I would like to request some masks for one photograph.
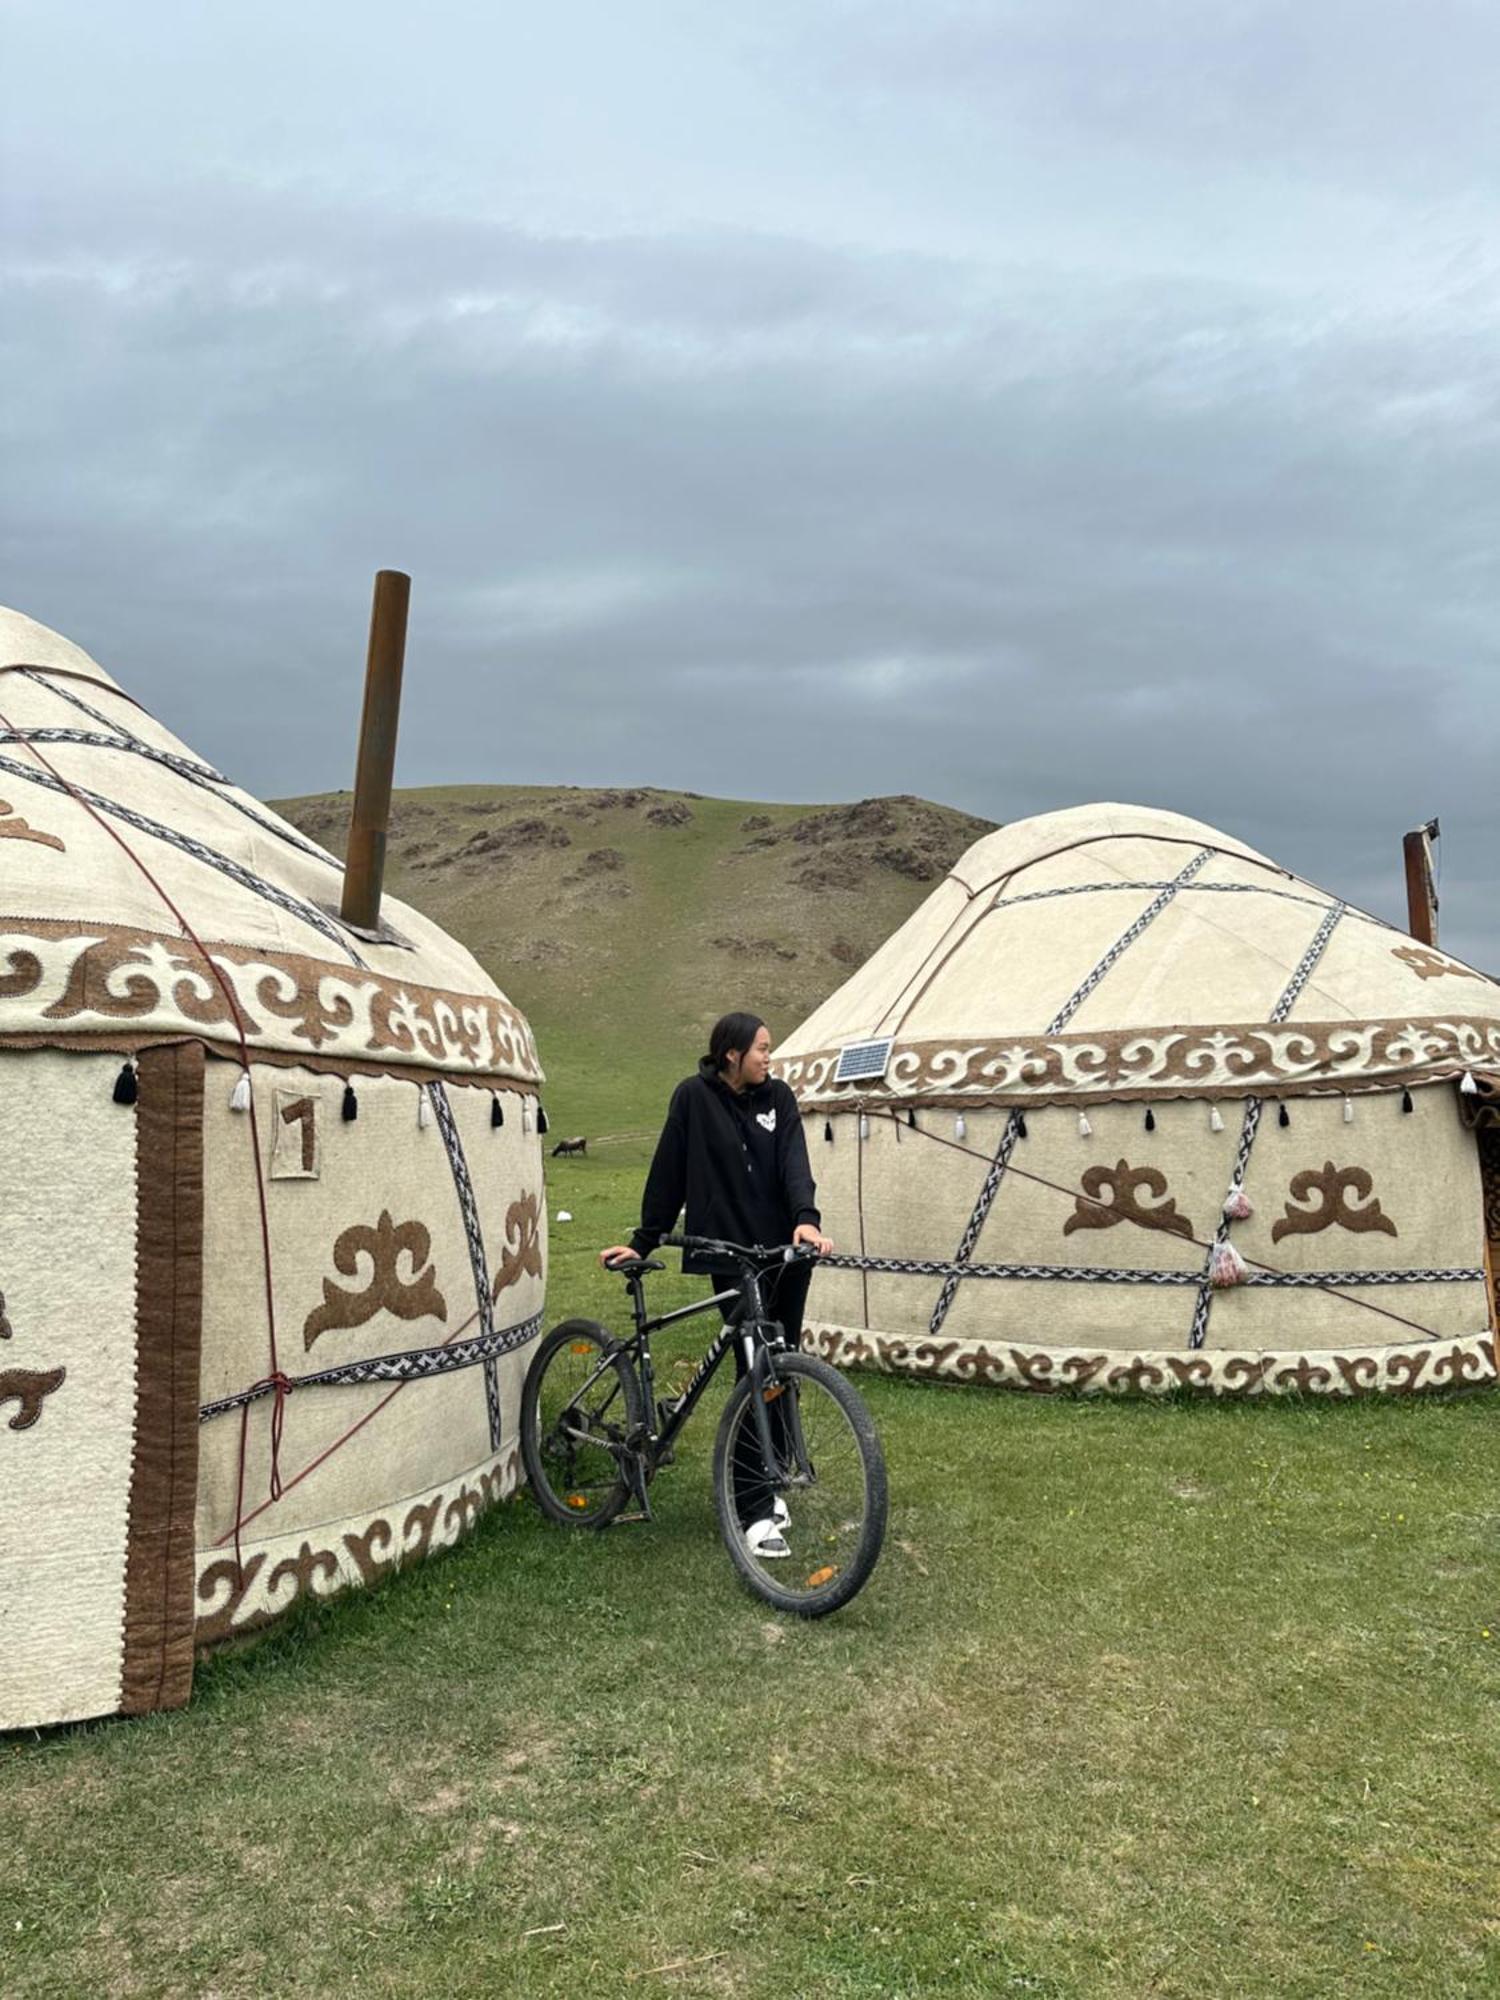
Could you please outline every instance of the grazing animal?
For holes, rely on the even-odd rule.
[[[572,1155],[586,1155],[587,1145],[586,1137],[578,1136],[559,1141],[552,1150],[552,1157]]]

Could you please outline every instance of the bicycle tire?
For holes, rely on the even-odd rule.
[[[600,1529],[613,1520],[630,1497],[630,1487],[611,1448],[640,1431],[643,1405],[638,1381],[616,1339],[600,1324],[577,1318],[560,1324],[543,1338],[529,1366],[522,1393],[520,1439],[523,1462],[536,1501],[548,1518],[571,1527]],[[587,1461],[577,1441],[569,1451],[557,1433],[563,1413],[597,1373],[580,1429],[597,1434],[599,1442],[589,1447]]]
[[[807,1618],[826,1616],[848,1602],[865,1585],[879,1557],[887,1524],[888,1490],[884,1457],[875,1425],[861,1397],[837,1370],[813,1355],[795,1352],[776,1355],[776,1375],[798,1398],[798,1417],[805,1432],[816,1429],[832,1440],[833,1452],[844,1458],[848,1452],[826,1405],[831,1401],[859,1463],[861,1494],[858,1521],[847,1520],[835,1494],[832,1521],[819,1520],[809,1503],[818,1480],[802,1486],[776,1480],[793,1516],[787,1534],[794,1553],[785,1559],[787,1583],[779,1583],[750,1548],[736,1508],[733,1470],[736,1447],[747,1421],[753,1427],[750,1377],[741,1378],[731,1393],[721,1418],[713,1453],[713,1485],[720,1532],[737,1571],[752,1590],[774,1608]],[[760,1459],[758,1439],[753,1446],[757,1463]]]

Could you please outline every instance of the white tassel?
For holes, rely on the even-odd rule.
[[[533,1100],[528,1096],[524,1096],[522,1102],[522,1127],[523,1133],[532,1133],[534,1128]]]
[[[1354,1106],[1351,1098],[1346,1095],[1343,1101],[1342,1119],[1344,1124],[1352,1124],[1354,1120]]]
[[[1223,1205],[1222,1212],[1225,1219],[1232,1221],[1249,1219],[1254,1213],[1253,1206],[1240,1183],[1236,1181],[1230,1188]]]
[[[419,1129],[426,1129],[430,1124],[432,1115],[429,1095],[426,1086],[418,1086],[418,1097],[417,1122]]]
[[[1248,1275],[1248,1270],[1242,1257],[1232,1243],[1225,1241],[1214,1248],[1210,1264],[1209,1281],[1211,1288],[1218,1290],[1228,1289],[1243,1285]]]
[[[1224,1121],[1217,1104],[1211,1106],[1210,1129],[1214,1132],[1222,1132],[1224,1128]]]
[[[955,1116],[954,1129],[954,1135],[957,1140],[962,1141],[967,1137],[966,1120],[961,1112]]]
[[[1080,1110],[1078,1117],[1078,1132],[1080,1137],[1092,1137],[1092,1127],[1085,1112]]]
[[[1477,1082],[1472,1073],[1465,1071],[1462,1076],[1459,1085],[1459,1093],[1466,1096],[1479,1095]]]
[[[230,1107],[232,1111],[247,1112],[251,1104],[251,1078],[248,1070],[242,1070],[231,1094]]]
[[[868,1116],[862,1112],[859,1119],[859,1136],[861,1140],[868,1140],[870,1133],[870,1128]]]

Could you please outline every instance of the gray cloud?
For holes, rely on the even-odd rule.
[[[804,800],[913,789],[1001,819],[1097,796],[1149,800],[1205,816],[1386,915],[1399,911],[1399,833],[1437,809],[1446,828],[1445,940],[1500,966],[1495,455],[1500,418],[1496,272],[1467,232],[1495,177],[1468,75],[1452,77],[1447,111],[1393,122],[1412,52],[1382,28],[1359,41],[1350,83],[1387,122],[1380,143],[1343,111],[1316,133],[1309,94],[1354,26],[1248,7],[1172,51],[1180,11],[1140,4],[1090,39],[1091,10],[940,9],[767,10],[749,38],[618,50],[618,73],[574,69],[558,140],[508,75],[492,103],[452,69],[448,125],[431,108],[449,36],[384,50],[413,86],[397,134],[417,168],[359,181],[381,134],[346,120],[320,138],[312,112],[340,54],[327,30],[259,127],[248,29],[195,21],[171,76],[141,79],[134,150],[114,126],[51,138],[35,103],[8,134],[0,367],[7,382],[4,598],[75,636],[206,754],[271,795],[348,782],[370,571],[389,562],[416,576],[401,780],[638,780]],[[1040,128],[1063,185],[1012,225],[1001,198]],[[499,159],[493,127],[525,133],[535,151],[500,203],[474,197],[475,163]],[[75,114],[99,103],[112,51],[101,45],[66,82]],[[1185,255],[1232,173],[1229,242]],[[1290,165],[1308,181],[1284,254],[1273,251]],[[189,131],[162,134],[152,114],[197,85]],[[39,10],[21,10],[33,59],[57,39]],[[660,66],[677,60],[685,111],[673,118]],[[1355,189],[1367,226],[1333,241]],[[364,48],[365,79],[391,96],[393,76]],[[1398,187],[1408,145],[1437,164]],[[1319,227],[1328,229],[1329,274],[1309,273]],[[1455,68],[1491,30],[1472,17]],[[662,185],[678,204],[641,219]]]

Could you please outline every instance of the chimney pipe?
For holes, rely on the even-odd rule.
[[[395,570],[380,570],[375,576],[364,697],[358,745],[355,784],[340,917],[351,929],[378,934],[395,757],[411,577]]]
[[[1432,843],[1440,837],[1439,821],[1435,817],[1422,827],[1405,834],[1403,843],[1408,909],[1408,927],[1411,935],[1425,946],[1436,947],[1438,939],[1438,903],[1432,863]]]

